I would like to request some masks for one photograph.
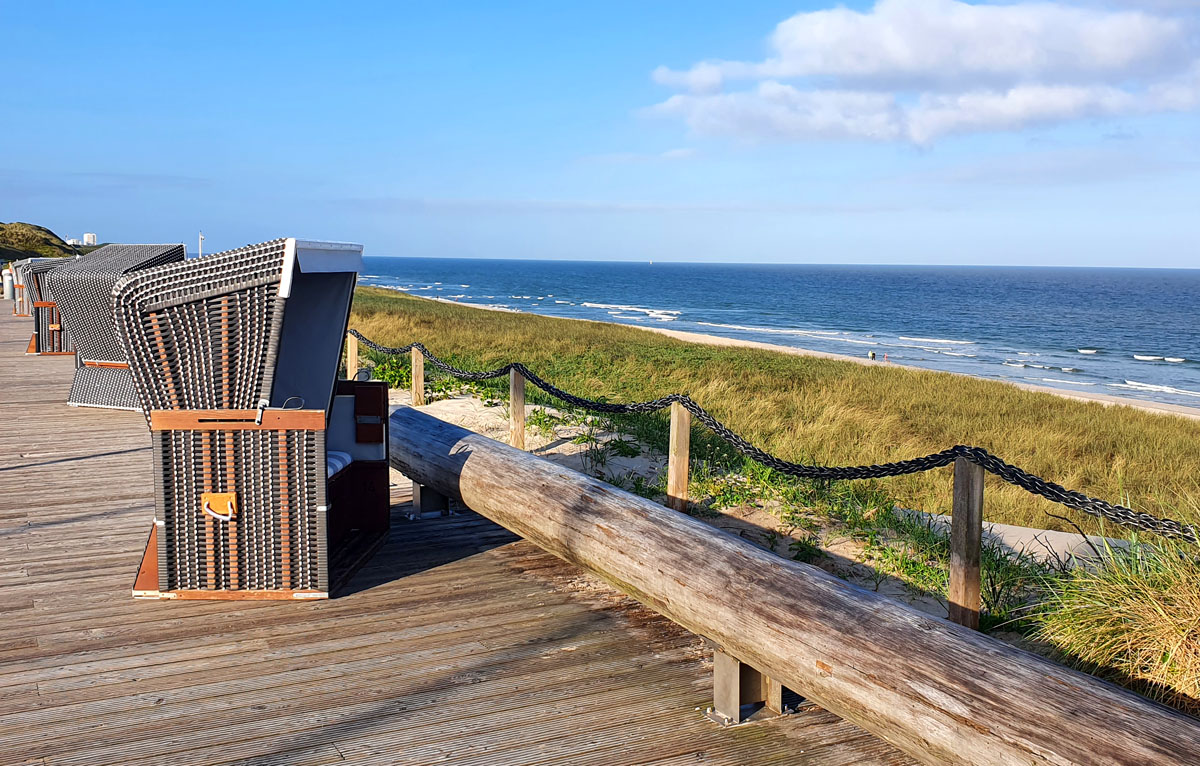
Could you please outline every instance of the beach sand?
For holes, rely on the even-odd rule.
[[[910,365],[900,365],[880,360],[873,361],[866,358],[811,350],[795,347],[702,334],[648,326],[639,328],[684,341],[710,345],[754,348],[796,355],[834,359],[868,366],[883,365],[930,371],[929,369]],[[1200,408],[1166,403],[1161,403],[1097,393],[1070,391],[1053,387],[987,378],[980,378],[1010,385],[1027,390],[1047,393],[1069,399],[1096,402],[1106,406],[1125,406],[1158,413],[1175,415],[1193,419],[1200,419]],[[967,377],[979,377],[949,372]]]

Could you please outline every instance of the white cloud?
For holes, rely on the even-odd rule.
[[[1195,109],[1200,102],[1200,55],[1193,18],[1141,11],[1078,7],[1048,2],[976,6],[955,0],[880,0],[869,12],[841,8],[798,14],[780,23],[770,39],[772,55],[760,62],[704,61],[683,72],[660,67],[652,74],[656,81],[683,91],[652,108],[652,112],[682,118],[696,133],[754,138],[806,139],[843,137],[927,143],[947,134],[1019,129],[1028,125],[1100,117]]]

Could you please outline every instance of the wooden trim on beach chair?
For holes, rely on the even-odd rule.
[[[261,423],[255,423],[260,415],[258,410],[151,410],[150,415],[150,431],[195,430],[294,430],[325,431],[325,410],[278,410],[268,409],[261,412]]]
[[[161,593],[156,597],[163,600],[306,600],[329,599],[329,592],[314,590],[175,590]]]
[[[150,533],[139,569],[133,587],[133,597],[138,598],[158,598],[160,594],[159,587],[159,577],[157,529],[157,524],[152,522]]]
[[[81,364],[86,367],[107,368],[112,368],[129,369],[129,364],[126,362],[120,362],[98,361],[85,360]]]

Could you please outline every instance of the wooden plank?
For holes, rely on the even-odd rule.
[[[262,412],[262,423],[255,423],[259,411],[253,410],[151,410],[150,421],[152,431],[179,430],[306,430],[317,431],[325,429],[325,410],[289,410],[267,409]]]
[[[833,712],[856,723],[926,763],[1090,763],[1101,753],[1108,764],[1187,762],[1200,747],[1200,723],[1128,691],[852,585],[810,565],[787,560],[735,536],[564,467],[442,421],[410,407],[398,407],[390,419],[391,464],[413,480],[459,496],[464,503],[548,551],[597,574],[670,619],[726,648],[730,653]]]
[[[971,629],[978,630],[981,604],[981,550],[983,514],[984,469],[963,457],[955,459],[951,533],[951,552],[948,597],[949,619]]]

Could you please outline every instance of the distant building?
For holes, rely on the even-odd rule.
[[[84,234],[83,239],[83,245],[88,246],[93,246],[97,244],[97,237],[95,233],[88,232]]]
[[[83,244],[82,241],[77,238],[68,238],[65,242],[69,245],[73,245],[77,246]]]

